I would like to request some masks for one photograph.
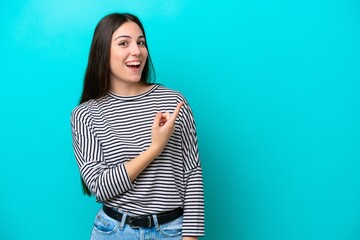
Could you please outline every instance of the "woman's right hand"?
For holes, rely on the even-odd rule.
[[[164,113],[158,112],[155,117],[152,127],[152,133],[151,138],[152,141],[150,147],[151,148],[155,149],[158,154],[159,155],[165,147],[169,139],[173,133],[175,128],[175,121],[180,111],[181,107],[183,104],[183,102],[180,102],[175,109],[172,115],[168,112]]]
[[[173,132],[175,128],[175,121],[179,113],[180,109],[184,102],[180,102],[175,109],[173,114],[168,113],[157,113],[154,120],[152,127],[151,138],[151,143],[149,148],[131,160],[125,163],[125,168],[131,181],[133,181],[162,151],[167,143]]]

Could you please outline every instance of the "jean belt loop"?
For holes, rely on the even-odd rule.
[[[154,222],[154,226],[157,231],[159,231],[159,227],[158,220],[156,215],[152,215],[152,216]]]
[[[120,230],[124,230],[123,229],[126,223],[126,219],[128,215],[127,212],[122,212],[123,215],[121,221],[119,222],[119,226]]]

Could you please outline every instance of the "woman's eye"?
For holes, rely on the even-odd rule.
[[[121,42],[117,45],[122,46],[127,46],[129,44],[126,42]]]
[[[145,41],[138,41],[138,45],[142,46],[146,46],[146,45]]]

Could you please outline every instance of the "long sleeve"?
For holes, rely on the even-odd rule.
[[[91,128],[91,119],[85,108],[77,108],[72,113],[70,118],[72,130],[73,147],[78,167],[79,167],[81,175],[89,189],[96,197],[97,201],[102,202],[127,191],[133,187],[126,171],[124,164],[121,164],[111,167],[106,164],[101,144]]]
[[[137,215],[156,214],[169,211],[180,206],[184,209],[183,224],[183,236],[204,236],[204,202],[203,179],[199,156],[195,124],[190,106],[182,94],[160,85],[156,85],[147,92],[139,95],[122,97],[110,92],[100,98],[87,101],[78,106],[72,111],[71,118],[73,145],[77,163],[85,183],[96,198],[98,202],[102,202],[109,206]],[[152,126],[156,112],[173,112],[178,103],[184,102],[176,119],[174,131],[160,155],[155,158],[134,181],[130,181],[124,164],[138,156],[150,147],[152,139]]]
[[[185,190],[184,209],[183,236],[204,236],[204,197],[203,182],[202,171],[199,158],[198,146],[196,128],[191,109],[188,104],[184,104],[183,108],[182,123],[182,144],[184,164],[184,174]]]

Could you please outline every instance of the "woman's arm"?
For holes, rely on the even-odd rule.
[[[79,169],[84,180],[87,186],[99,201],[104,201],[127,191],[132,188],[132,182],[162,151],[173,132],[176,118],[183,103],[179,103],[172,116],[168,113],[158,113],[155,117],[151,131],[151,143],[149,148],[125,164],[121,164],[111,167],[105,163],[103,154],[101,144],[95,134],[93,133],[89,124],[91,118],[87,115],[87,107],[79,108],[72,112],[71,119],[73,142],[74,151]]]
[[[183,226],[182,230],[183,236],[199,237],[204,235],[204,198],[203,183],[202,170],[200,162],[196,129],[195,121],[189,104],[185,102],[182,108],[181,121],[182,152],[184,171],[184,209]]]
[[[162,113],[158,112],[154,120],[152,127],[151,144],[148,149],[136,157],[129,161],[125,163],[125,168],[131,181],[133,181],[163,150],[169,139],[173,133],[175,126],[175,121],[179,113],[180,109],[184,102],[180,102],[175,109],[173,114],[167,113]]]

